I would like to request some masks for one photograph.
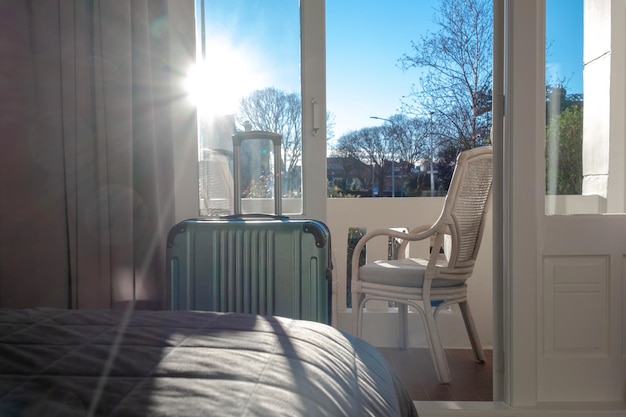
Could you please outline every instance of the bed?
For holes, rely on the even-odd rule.
[[[418,416],[405,388],[376,349],[366,342],[320,323],[269,316],[193,311],[89,310],[34,309],[18,310],[0,309],[0,416],[56,415],[63,416],[373,416]]]

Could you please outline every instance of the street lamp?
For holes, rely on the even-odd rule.
[[[429,169],[430,179],[431,197],[434,197],[435,184],[434,179],[434,175],[435,173],[433,164],[434,154],[433,146],[432,119],[434,113],[432,110],[430,113],[430,128],[429,139],[430,145],[429,154],[430,152],[429,159],[429,165],[430,171]]]
[[[394,142],[392,138],[391,154],[392,170],[392,198],[396,197],[395,196],[395,140]],[[385,121],[391,123],[392,127],[394,127],[394,123],[392,120],[375,116],[370,116],[371,119],[375,119]]]

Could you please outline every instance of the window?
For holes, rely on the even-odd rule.
[[[241,161],[242,212],[273,213],[272,197],[277,194],[283,198],[283,211],[287,214],[303,213],[302,194],[302,172],[303,158],[300,11],[299,1],[233,0],[196,0],[198,57],[196,69],[189,80],[189,89],[195,98],[198,107],[199,131],[199,194],[201,215],[219,215],[232,213],[234,193],[233,188],[233,147],[231,137],[236,132],[247,130],[271,132],[282,135],[280,174],[282,178],[282,190],[274,190],[272,147],[268,143],[242,144]]]
[[[586,2],[582,0],[546,0],[546,215],[624,213],[624,142],[623,111],[618,104],[624,100],[623,82],[625,74],[622,63],[625,53],[623,47],[614,48],[611,32],[614,32],[612,15],[616,12],[610,2]]]
[[[330,197],[422,197],[445,196],[452,174],[456,157],[460,151],[490,144],[493,24],[493,6],[491,0],[459,1],[394,1],[378,2],[327,1],[328,109],[331,115],[332,133],[329,138],[328,193]]]

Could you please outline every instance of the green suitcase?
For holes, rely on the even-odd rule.
[[[185,220],[171,228],[167,242],[167,260],[169,280],[169,304],[171,309],[206,310],[283,316],[292,318],[316,321],[331,324],[332,271],[330,231],[323,222],[316,220],[289,218],[281,215],[280,199],[275,199],[275,215],[247,215],[238,214],[216,218],[205,218]],[[239,146],[242,140],[260,138],[274,140],[275,154],[280,155],[280,136],[263,132],[245,132],[234,136],[234,155],[237,163]],[[241,213],[238,179],[238,168],[235,166],[235,213]],[[274,181],[280,188],[280,179],[278,175]]]

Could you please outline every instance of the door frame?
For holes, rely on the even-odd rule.
[[[325,0],[300,0],[301,20],[301,57],[302,67],[301,73],[302,91],[302,133],[303,155],[302,167],[303,189],[303,217],[314,218],[321,221],[326,221],[326,197],[327,193],[326,174],[326,149],[327,145],[326,134],[326,93],[325,12]]]

